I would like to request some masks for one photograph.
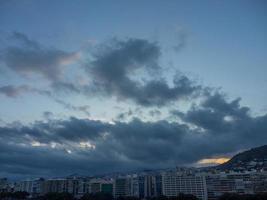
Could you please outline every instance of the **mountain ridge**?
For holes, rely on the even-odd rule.
[[[234,156],[228,161],[224,163],[217,166],[216,167],[217,169],[224,170],[242,170],[267,170],[267,145],[262,145],[264,146],[255,147],[237,154]]]

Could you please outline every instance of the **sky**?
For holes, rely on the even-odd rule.
[[[267,144],[267,38],[267,2],[262,0],[249,0],[159,1],[88,1],[0,0],[0,171],[0,175],[14,178],[62,176],[75,173],[90,175],[132,170],[165,168],[179,166],[199,166],[216,164],[227,161],[235,153],[254,147]]]

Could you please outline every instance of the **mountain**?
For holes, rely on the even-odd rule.
[[[237,171],[252,170],[267,170],[267,145],[265,145],[263,146],[257,147],[240,153],[236,155],[231,159],[229,161],[218,166],[216,166],[217,169],[224,170],[233,170]]]

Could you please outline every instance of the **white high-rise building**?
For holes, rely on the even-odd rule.
[[[163,195],[169,197],[177,196],[181,193],[186,194],[191,194],[202,200],[207,200],[207,189],[206,184],[205,177],[199,174],[189,174],[181,172],[166,172],[162,174],[162,183]]]

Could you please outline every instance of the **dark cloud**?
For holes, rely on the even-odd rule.
[[[135,118],[128,122],[122,122],[118,121],[111,123],[99,121],[73,118],[65,120],[58,120],[38,121],[30,125],[25,125],[18,123],[3,125],[0,129],[0,133],[1,141],[9,141],[0,146],[0,162],[3,163],[0,167],[0,171],[10,175],[15,171],[19,174],[25,173],[31,175],[35,173],[39,175],[53,175],[58,173],[63,174],[77,172],[89,174],[131,169],[151,168],[172,167],[176,165],[191,164],[196,162],[201,159],[219,155],[229,154],[234,152],[267,143],[267,115],[253,117],[249,113],[248,108],[240,106],[239,99],[232,101],[227,101],[225,96],[216,92],[206,97],[199,107],[194,106],[186,113],[178,112],[173,112],[173,114],[179,117],[184,122],[170,122],[163,120],[152,122],[145,122]]]
[[[239,123],[246,123],[247,121],[252,119],[249,114],[249,107],[242,107],[239,103],[241,99],[239,98],[229,102],[227,102],[225,95],[217,92],[215,94],[211,94],[211,93],[206,96],[204,101],[199,105],[195,105],[185,114],[178,111],[173,113],[181,117],[185,121],[193,124],[205,129],[212,131],[216,133],[227,132],[231,131]]]
[[[163,70],[158,63],[158,59],[161,54],[160,48],[157,43],[153,43],[143,39],[130,39],[122,41],[115,40],[109,45],[102,45],[93,56],[95,59],[86,65],[87,70],[94,86],[93,91],[107,95],[116,96],[119,100],[128,99],[132,100],[136,103],[143,106],[162,106],[174,101],[187,98],[191,96],[201,88],[199,86],[195,86],[193,82],[185,76],[179,75],[174,76],[171,87],[162,76]],[[137,80],[137,75],[141,73],[142,74],[146,73],[149,80]]]
[[[182,99],[189,99],[193,96],[201,91],[201,87],[197,85],[187,77],[181,74],[177,74],[167,80],[164,76],[164,68],[160,66],[159,61],[161,54],[161,47],[155,42],[151,42],[144,39],[138,39],[132,38],[124,40],[113,39],[106,43],[96,46],[89,55],[89,61],[84,65],[90,82],[89,84],[80,85],[78,80],[70,82],[62,79],[63,69],[63,65],[72,62],[78,58],[79,54],[75,52],[68,52],[53,48],[46,47],[35,41],[30,39],[25,35],[18,32],[14,32],[11,37],[11,41],[15,41],[14,45],[9,44],[3,51],[1,59],[8,68],[22,75],[33,74],[39,74],[51,81],[51,88],[54,93],[77,94],[83,94],[90,97],[99,95],[103,96],[113,96],[120,100],[130,100],[139,105],[146,106],[164,106],[170,103],[178,101]]]
[[[18,73],[25,75],[34,73],[43,75],[46,78],[53,81],[59,80],[61,75],[63,71],[62,66],[69,63],[78,58],[78,54],[74,52],[66,52],[62,50],[51,48],[46,47],[33,40],[29,39],[26,35],[18,32],[14,32],[11,37],[16,43],[7,47],[3,50],[3,54],[1,57],[2,60],[9,69],[13,70]]]
[[[244,107],[240,105],[241,98],[238,98],[228,103],[226,100],[226,95],[216,92],[215,94],[208,94],[206,99],[203,103],[203,107],[211,109],[217,112],[224,113],[222,114],[238,117],[243,117],[248,115],[249,109],[248,107]]]
[[[18,124],[0,128],[1,141],[10,141],[0,146],[0,160],[3,164],[0,168],[2,172],[12,174],[14,169],[19,173],[45,175],[43,174],[53,175],[59,172],[60,174],[77,172],[81,172],[89,174],[119,170],[133,169],[145,167],[149,167],[150,162],[156,163],[161,159],[172,164],[172,157],[170,153],[174,151],[171,144],[179,143],[184,134],[185,127],[176,124],[172,124],[165,121],[161,121],[156,123],[146,123],[136,119],[128,123],[121,123],[111,124],[98,121],[71,118],[68,120],[51,120],[47,122],[37,122],[29,126],[25,126]]]
[[[226,96],[223,94],[216,92],[214,94],[210,93],[201,104],[197,106],[195,105],[188,111],[185,113],[178,111],[174,111],[171,113],[181,118],[185,122],[195,126],[203,132],[209,138],[209,142],[216,144],[211,150],[211,152],[222,152],[224,153],[228,152],[235,151],[253,146],[262,145],[267,143],[266,133],[267,131],[267,126],[263,124],[264,120],[266,124],[267,115],[252,117],[250,114],[250,108],[242,106],[240,104],[241,99],[239,98],[232,101],[227,101]]]

